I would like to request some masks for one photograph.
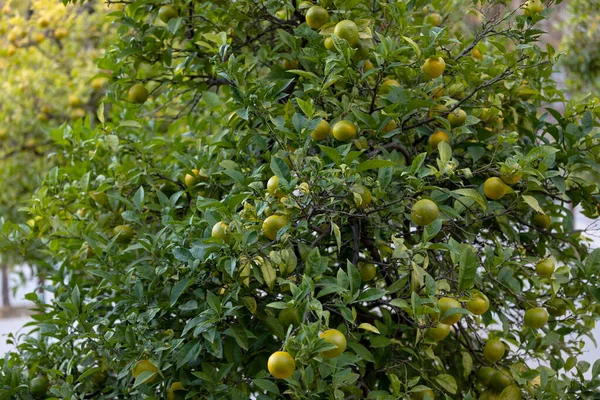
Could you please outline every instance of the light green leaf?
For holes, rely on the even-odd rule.
[[[357,172],[362,172],[367,170],[374,169],[389,167],[393,167],[397,165],[395,162],[387,160],[375,159],[374,160],[370,160],[363,162],[357,166]]]
[[[438,384],[441,387],[446,391],[452,394],[456,394],[457,390],[457,384],[455,379],[452,375],[446,374],[441,374],[437,376],[436,375],[435,380]]]
[[[458,282],[459,286],[459,290],[464,290],[472,288],[474,284],[474,281],[478,264],[478,259],[476,254],[474,250],[471,246],[465,246],[462,251],[460,256],[459,263],[459,277]]]
[[[476,202],[485,212],[486,208],[486,202],[482,195],[478,191],[474,189],[468,188],[460,188],[462,189],[457,189],[451,192],[455,197],[460,196],[469,198]]]
[[[380,331],[374,326],[369,323],[362,323],[357,327],[360,329],[366,330],[377,334],[380,334]]]
[[[533,209],[539,213],[544,214],[545,214],[544,210],[540,207],[539,203],[535,197],[527,195],[522,195],[523,200]]]

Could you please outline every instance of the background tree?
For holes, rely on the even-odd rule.
[[[40,243],[31,241],[22,247],[12,234],[13,230],[39,233],[38,220],[21,209],[28,204],[34,191],[39,185],[41,176],[54,165],[61,162],[61,157],[54,152],[55,146],[52,137],[62,137],[62,131],[57,128],[67,121],[82,118],[88,113],[95,113],[98,99],[102,97],[106,78],[96,77],[99,73],[96,62],[107,42],[109,25],[103,2],[90,3],[84,8],[72,6],[67,7],[52,0],[35,0],[31,1],[10,1],[1,3],[0,28],[3,38],[3,45],[0,54],[0,69],[2,76],[2,88],[0,95],[0,170],[3,189],[0,195],[0,212],[5,223],[0,243],[2,249],[3,293],[3,305],[7,307],[9,300],[7,270],[13,266],[26,263],[37,269],[47,265]],[[65,213],[61,218],[69,217]]]
[[[598,316],[600,252],[590,250],[586,232],[573,231],[571,204],[581,206],[586,216],[598,216],[598,123],[594,104],[566,101],[551,77],[557,54],[551,46],[539,47],[536,23],[550,15],[554,2],[533,1],[506,12],[497,3],[450,1],[321,1],[317,3],[281,1],[185,1],[169,3],[138,0],[115,3],[118,36],[98,66],[112,72],[105,105],[98,108],[98,124],[76,123],[51,136],[65,162],[48,172],[27,211],[38,218],[54,301],[39,307],[33,325],[41,335],[21,337],[18,349],[3,359],[2,395],[11,398],[49,395],[59,398],[275,399],[592,398],[597,395],[599,365],[579,360],[584,336],[589,336]],[[474,36],[462,21],[470,12],[482,21]],[[565,113],[539,105],[564,101]],[[40,234],[13,232],[20,241]]]
[[[598,31],[600,24],[600,16],[596,11],[600,6],[599,1],[589,1],[585,2],[577,0],[568,3],[568,9],[569,17],[565,22],[566,33],[563,38],[562,45],[565,56],[562,60],[568,73],[567,83],[574,90],[584,92],[597,90],[600,86],[600,58],[598,54],[600,47],[600,35]]]

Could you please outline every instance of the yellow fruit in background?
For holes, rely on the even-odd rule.
[[[398,127],[396,120],[392,119],[382,128],[383,132],[388,133],[392,131]]]
[[[428,199],[423,199],[416,202],[412,207],[411,212],[411,216],[412,220],[416,225],[421,226],[426,226],[428,225],[439,217],[439,211],[438,207],[435,202]]]
[[[128,100],[133,103],[137,104],[141,104],[145,102],[149,97],[149,93],[147,89],[141,84],[135,84],[129,89],[128,94]]]
[[[512,384],[512,379],[509,373],[505,371],[496,371],[492,377],[490,383],[491,387],[498,392],[502,392],[504,388]]]
[[[373,69],[374,67],[373,63],[369,60],[365,60],[365,62],[363,64],[363,71],[366,72]]]
[[[38,26],[43,29],[48,27],[50,24],[50,20],[44,17],[43,17],[38,20]]]
[[[548,258],[543,260],[542,260],[536,264],[536,272],[539,277],[541,277],[546,278],[551,277],[554,272],[555,268],[555,264],[553,259],[552,258]]]
[[[167,396],[167,400],[175,400],[176,398],[175,392],[178,391],[184,391],[186,390],[181,382],[173,382],[169,389],[168,388]]]
[[[94,78],[90,83],[91,88],[96,91],[102,89],[106,83],[106,79],[104,78]]]
[[[463,314],[454,314],[442,319],[446,312],[452,309],[461,308],[461,304],[456,300],[452,298],[447,297],[443,297],[438,300],[438,307],[440,311],[439,317],[442,323],[449,325],[455,324],[462,318]]]
[[[484,357],[488,362],[494,363],[500,360],[504,355],[506,350],[504,344],[499,339],[495,338],[487,341],[485,345],[483,351]]]
[[[49,118],[47,114],[42,112],[38,114],[38,121],[43,122],[48,122]]]
[[[472,57],[476,60],[482,60],[483,58],[483,56],[480,50],[476,48],[473,48],[471,52]]]
[[[492,377],[496,371],[492,368],[486,366],[479,369],[477,373],[477,379],[485,386],[489,387],[491,382]]]
[[[354,192],[358,193],[361,197],[361,202],[359,206],[359,207],[364,209],[368,207],[372,201],[372,195],[369,189],[361,185],[357,185],[353,187],[353,192]]]
[[[434,392],[430,389],[414,392],[411,393],[411,400],[435,400],[435,396]]]
[[[525,15],[531,16],[535,14],[538,14],[542,12],[544,8],[543,3],[539,0],[527,0],[524,5],[523,8]]]
[[[73,121],[74,120],[86,117],[86,112],[83,108],[79,107],[72,109],[72,111],[70,113],[70,117]]]
[[[146,383],[151,383],[156,379],[157,375],[158,369],[151,361],[147,360],[141,360],[137,362],[132,371],[133,377],[136,378],[144,372],[152,372],[154,373],[151,377],[146,380]]]
[[[545,214],[536,214],[533,219],[533,223],[535,227],[540,228],[538,229],[546,230],[550,227],[551,223],[551,220],[549,216]]]
[[[269,357],[267,366],[269,371],[272,376],[278,379],[286,379],[293,375],[296,368],[295,361],[293,357],[287,352],[279,351],[274,353]]]
[[[423,66],[423,71],[425,75],[433,79],[440,77],[443,73],[445,69],[445,60],[441,57],[431,57],[426,60]]]
[[[486,196],[490,199],[494,200],[498,200],[502,198],[506,193],[507,187],[505,183],[501,179],[497,177],[493,177],[487,179],[484,183],[484,192]]]
[[[288,222],[284,216],[276,215],[272,215],[265,219],[262,225],[262,229],[263,233],[268,239],[273,240],[277,239],[277,234],[279,230],[286,226]]]
[[[347,141],[356,138],[358,131],[356,126],[353,122],[345,120],[340,120],[334,124],[331,130],[332,134],[334,138],[340,141]]]
[[[350,45],[353,46],[357,45],[359,40],[359,34],[357,25],[353,21],[349,20],[342,20],[336,24],[334,30],[334,34],[340,38],[347,40]]]
[[[70,107],[79,107],[81,104],[81,100],[77,95],[71,94],[73,95],[69,95],[68,99],[68,103]]]
[[[49,383],[47,378],[44,376],[39,376],[32,379],[29,385],[29,389],[32,396],[38,398],[45,398],[47,395]]]
[[[329,36],[325,38],[324,43],[325,48],[331,51],[335,51],[336,49],[334,41],[332,37],[330,36]]]
[[[513,185],[517,183],[521,180],[523,174],[520,172],[510,172],[512,173],[501,174],[501,178],[505,183],[509,185]]]
[[[337,348],[332,349],[321,352],[321,355],[325,358],[335,358],[342,354],[345,351],[347,343],[344,334],[338,330],[334,329],[330,329],[320,333],[319,337],[329,343],[334,344]]]
[[[34,41],[39,44],[43,42],[45,39],[46,38],[44,34],[42,33],[38,33],[34,35]]]
[[[313,29],[318,29],[329,21],[329,16],[328,11],[324,8],[320,6],[313,6],[307,11],[306,16],[306,21],[307,25]]]
[[[270,195],[280,197],[280,198],[284,196],[284,194],[279,188],[279,179],[278,177],[274,175],[268,180],[267,185],[267,191]]]
[[[324,119],[320,121],[318,125],[315,129],[311,134],[312,139],[316,141],[324,140],[325,139],[329,136],[330,130],[330,125],[328,121]]]
[[[168,23],[171,19],[176,18],[179,16],[179,12],[178,12],[177,8],[172,5],[163,5],[159,10],[158,15],[160,20],[165,23]]]
[[[459,108],[447,114],[447,118],[451,126],[452,127],[456,127],[460,126],[464,124],[467,118],[467,115],[465,111]]]
[[[555,297],[546,303],[546,308],[549,314],[550,315],[556,317],[565,315],[565,314],[567,310],[567,304],[563,299]]]
[[[15,54],[16,54],[17,49],[14,45],[10,44],[12,45],[8,45],[7,48],[6,53],[9,57],[14,55]]]
[[[524,318],[525,325],[531,328],[536,329],[543,327],[547,323],[548,319],[548,312],[543,308],[539,307],[535,307],[526,311]]]
[[[298,60],[294,60],[284,59],[282,62],[282,67],[284,70],[288,70],[297,69],[299,65],[299,64]]]
[[[443,21],[443,17],[438,13],[430,13],[425,17],[424,22],[435,27],[437,27],[441,25]]]
[[[193,169],[192,172],[195,175],[187,174],[185,175],[184,180],[186,187],[191,188],[195,186],[197,184],[198,180],[198,175],[199,171],[197,169]]]
[[[437,131],[429,137],[428,141],[429,147],[433,150],[437,149],[439,143],[443,141],[449,144],[450,144],[450,138],[448,134],[446,132],[442,131]]]
[[[435,327],[430,328],[427,332],[427,336],[431,338],[437,342],[444,340],[449,334],[450,332],[450,325],[449,325],[442,323],[437,323]]]
[[[385,79],[387,80],[383,81],[379,90],[381,94],[387,94],[395,87],[400,87],[400,83],[396,80],[392,79]]]
[[[470,300],[465,304],[465,308],[475,315],[481,315],[485,313],[489,308],[489,299],[483,293],[479,292],[475,292],[473,295],[473,299]]]
[[[58,28],[54,31],[54,35],[56,39],[60,40],[65,38],[68,36],[68,32],[67,29],[63,28]]]
[[[229,232],[228,226],[225,222],[220,221],[216,223],[213,226],[211,233],[211,237],[220,239],[226,242],[229,240],[230,233]]]
[[[295,326],[299,325],[300,321],[296,310],[292,308],[286,308],[279,311],[278,319],[281,324],[286,331],[290,325]]]
[[[376,268],[374,264],[372,263],[362,262],[358,264],[358,270],[360,274],[361,280],[363,282],[367,282],[373,279],[376,275]]]
[[[116,238],[115,242],[121,244],[129,244],[134,236],[134,232],[129,226],[125,225],[117,225],[113,230],[113,234]]]

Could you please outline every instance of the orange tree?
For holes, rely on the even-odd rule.
[[[1,35],[0,70],[2,85],[0,92],[0,178],[3,184],[3,189],[0,195],[0,210],[4,222],[0,242],[3,266],[20,264],[27,261],[32,267],[46,265],[42,248],[38,242],[29,241],[25,247],[18,248],[19,237],[12,234],[14,230],[24,232],[39,231],[38,220],[21,209],[31,200],[31,195],[40,182],[40,175],[62,161],[62,156],[54,152],[55,139],[62,136],[63,132],[58,128],[66,121],[73,121],[95,111],[106,79],[98,76],[97,59],[101,56],[105,41],[108,37],[109,22],[105,18],[105,6],[102,2],[89,3],[86,8],[72,6],[68,7],[51,0],[33,0],[29,1],[0,1],[0,31]],[[59,218],[66,218],[68,214],[64,213]]]
[[[106,100],[98,110],[96,123],[69,125],[53,138],[65,162],[46,176],[27,210],[38,218],[53,302],[38,305],[32,326],[39,335],[25,335],[3,361],[0,395],[11,397],[186,399],[447,399],[592,398],[597,395],[599,364],[582,360],[583,339],[590,334],[598,317],[600,250],[591,251],[587,231],[574,231],[572,206],[579,206],[588,217],[598,216],[598,110],[594,105],[565,100],[551,78],[556,51],[539,43],[538,21],[550,17],[553,3],[533,0],[514,10],[488,1],[321,1],[317,3],[281,1],[132,1],[112,1],[119,35],[98,65],[112,72]],[[564,103],[562,114],[548,104]]]

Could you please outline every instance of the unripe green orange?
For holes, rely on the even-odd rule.
[[[321,355],[325,358],[335,358],[342,354],[345,351],[347,343],[344,334],[338,330],[334,329],[329,329],[319,335],[319,337],[329,343],[333,344],[338,347],[333,349],[321,352]]]
[[[307,25],[313,29],[318,29],[329,21],[329,15],[326,9],[320,6],[313,6],[307,11],[306,16],[306,21]]]
[[[262,228],[263,233],[267,238],[271,240],[275,240],[280,229],[287,225],[288,221],[284,216],[277,215],[273,215],[268,217],[263,221]]]
[[[463,314],[454,314],[449,316],[444,319],[442,319],[446,313],[448,311],[452,309],[461,308],[461,304],[456,300],[452,298],[447,297],[443,297],[438,300],[438,307],[440,311],[439,317],[442,323],[449,325],[455,324],[461,319]]]
[[[113,236],[116,236],[116,243],[123,244],[129,244],[134,236],[134,232],[129,226],[125,225],[117,225],[113,230]]]
[[[536,264],[536,272],[539,277],[548,278],[546,277],[551,277],[554,272],[555,268],[555,264],[553,258],[547,258],[542,260]]]
[[[448,134],[446,132],[442,131],[436,131],[429,137],[428,141],[429,147],[433,150],[437,149],[439,143],[443,141],[449,144],[450,142],[450,138]]]
[[[535,214],[533,221],[534,226],[538,228],[543,230],[547,230],[550,226],[551,224],[551,220],[549,216],[545,214]]]
[[[358,130],[356,126],[353,122],[345,120],[340,120],[334,124],[331,130],[332,134],[334,138],[340,141],[346,141],[354,139],[358,135]]]
[[[497,177],[493,177],[487,179],[484,183],[484,192],[486,196],[490,199],[494,200],[498,200],[502,198],[506,193],[507,187],[505,183],[501,179]]]
[[[228,227],[228,225],[222,221],[216,222],[213,226],[211,233],[211,237],[220,239],[226,242],[229,240],[230,235]]]
[[[364,209],[368,207],[372,201],[372,195],[369,189],[361,185],[355,185],[353,188],[353,192],[354,192],[358,193],[361,197],[361,202],[359,206],[359,207]]]
[[[272,376],[278,379],[286,379],[293,375],[296,368],[295,361],[293,357],[287,352],[278,351],[272,354],[269,358],[267,367]]]
[[[129,89],[128,94],[128,100],[133,103],[137,104],[141,104],[145,102],[149,97],[149,93],[147,89],[141,84],[135,84]]]
[[[457,127],[462,125],[466,122],[467,115],[465,111],[459,108],[447,114],[447,118],[452,128],[453,127]]]
[[[329,135],[330,131],[330,125],[327,120],[323,119],[319,123],[315,130],[311,133],[311,136],[313,140],[318,141],[326,139]]]
[[[484,358],[488,361],[494,363],[500,360],[504,355],[506,350],[503,342],[496,338],[488,340],[483,349]]]
[[[439,210],[435,202],[428,199],[423,199],[416,202],[412,207],[411,212],[411,216],[412,220],[416,225],[421,226],[426,226],[428,225],[439,217]]]
[[[349,20],[342,20],[336,24],[334,30],[334,34],[340,38],[347,40],[350,45],[353,46],[357,45],[359,40],[359,34],[357,25],[353,21]]]
[[[141,360],[137,362],[132,371],[133,377],[136,378],[144,372],[152,372],[155,373],[149,377],[146,381],[146,383],[151,383],[156,379],[157,375],[158,369],[151,361],[147,360]]]
[[[358,264],[358,270],[360,274],[361,280],[363,282],[367,282],[373,279],[376,275],[376,270],[375,265],[371,263],[362,262]]]
[[[159,10],[158,15],[161,21],[165,22],[163,23],[168,23],[171,19],[176,18],[179,16],[179,12],[178,12],[177,8],[172,5],[163,5]]]
[[[438,324],[434,327],[430,328],[427,332],[427,336],[431,338],[437,342],[444,340],[449,334],[450,332],[450,325],[449,325],[442,323],[436,323]]]
[[[431,57],[426,60],[423,66],[423,70],[424,74],[430,78],[434,79],[440,77],[443,73],[445,69],[445,60],[441,57]]]
[[[525,325],[531,328],[536,329],[543,327],[547,323],[548,319],[548,314],[545,308],[537,307],[527,310],[524,317],[524,321]]]
[[[481,315],[485,313],[489,308],[489,299],[483,293],[479,292],[475,292],[473,295],[473,299],[468,301],[465,306],[465,308],[475,315]]]

